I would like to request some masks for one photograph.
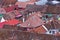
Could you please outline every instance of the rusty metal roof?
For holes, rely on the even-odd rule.
[[[39,18],[36,14],[34,15],[33,15],[26,20],[26,21],[19,26],[24,27],[36,27],[41,25],[45,23],[44,22],[41,18],[40,20],[40,16]]]

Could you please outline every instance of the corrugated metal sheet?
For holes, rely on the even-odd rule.
[[[36,27],[41,25],[44,24],[44,21],[37,16],[39,15],[34,14],[36,15],[33,15],[29,18],[23,23],[19,26],[23,27]]]

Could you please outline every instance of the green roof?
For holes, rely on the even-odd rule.
[[[0,17],[3,17],[3,14],[0,14]]]

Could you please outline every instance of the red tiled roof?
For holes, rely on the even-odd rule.
[[[37,27],[39,28],[35,28],[29,31],[33,32],[31,31],[38,33],[45,33],[47,31],[41,26]]]
[[[0,28],[3,28],[4,24],[8,23],[6,21],[1,23],[0,24]]]
[[[19,24],[19,21],[15,19],[11,19],[13,20],[8,20],[6,24],[13,25],[17,24],[18,22]]]

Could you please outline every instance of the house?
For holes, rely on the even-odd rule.
[[[11,4],[13,4],[11,5],[15,4],[17,0],[0,0],[1,5],[3,6],[7,6]]]
[[[47,32],[49,30],[45,30],[48,28],[45,29],[43,26],[39,26],[39,27],[31,29],[31,30],[28,31],[33,32],[40,34],[43,34]]]
[[[32,6],[32,4],[28,4],[27,6],[26,4],[26,10],[27,8],[28,12],[30,11],[31,12],[35,12],[39,11],[42,12],[46,12],[46,10],[48,6],[46,5],[37,5],[33,4]]]
[[[45,23],[44,22],[41,18],[40,20],[40,17],[38,15],[34,14],[35,15],[32,14],[26,21],[19,25],[22,27],[33,27],[31,28],[39,26]]]
[[[48,5],[47,9],[47,13],[48,12],[56,14],[58,13],[59,15],[60,11],[60,5]],[[54,11],[53,12],[53,10],[54,10]]]
[[[40,18],[41,16],[40,17],[41,13],[39,12],[36,13],[35,11],[35,13],[30,15],[26,21],[20,24],[20,27],[27,28],[28,33],[29,32],[41,33],[45,33],[49,30],[43,25],[45,24],[43,20]],[[39,14],[40,14],[40,15],[39,16]]]
[[[44,24],[48,30],[53,29],[60,29],[60,21],[56,20],[52,20],[52,21],[45,24]]]
[[[11,5],[7,7],[3,7],[6,12],[10,12],[16,10],[18,10],[18,6],[16,5]]]
[[[16,10],[12,10],[14,11],[7,12],[4,17],[6,19],[10,19],[8,18],[13,19],[16,17],[19,17],[23,15],[21,14],[20,13],[20,12]],[[10,16],[7,16],[8,15]]]
[[[26,0],[24,1],[26,2],[19,0],[21,1],[19,1],[14,4],[19,6],[18,7],[26,8],[26,5],[29,4],[34,4],[35,1],[36,3],[36,0],[28,0],[30,1]]]

